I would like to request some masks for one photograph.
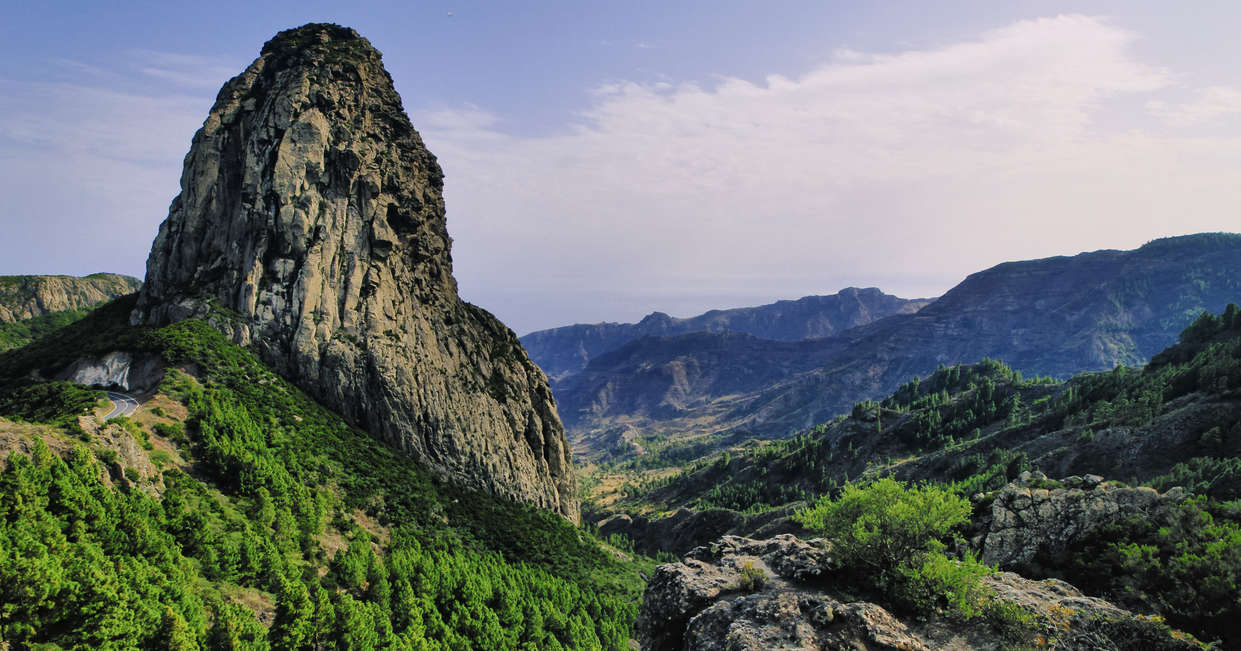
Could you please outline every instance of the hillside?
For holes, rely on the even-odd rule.
[[[1207,234],[1158,240],[1132,251],[1102,251],[1066,257],[1002,264],[971,276],[916,314],[892,316],[825,339],[801,342],[796,363],[788,364],[787,343],[704,335],[641,339],[592,361],[585,370],[555,387],[561,412],[575,444],[600,452],[593,442],[611,443],[617,430],[630,430],[629,439],[707,435],[732,431],[764,436],[782,436],[830,419],[858,401],[882,397],[912,376],[928,374],[941,364],[972,363],[985,358],[999,359],[1028,375],[1047,375],[1063,378],[1080,371],[1107,369],[1119,364],[1141,364],[1176,340],[1177,334],[1202,310],[1218,312],[1241,297],[1241,235]],[[734,377],[731,368],[746,369]]]
[[[64,648],[367,648],[488,649],[528,647],[626,649],[641,584],[636,563],[621,560],[559,516],[441,481],[427,467],[343,421],[264,366],[254,354],[229,342],[208,325],[195,319],[160,328],[128,327],[133,298],[120,300],[28,347],[0,355],[0,637],[17,649],[52,643]],[[158,360],[158,374],[135,415],[103,423],[97,393],[66,383],[29,384],[30,373],[50,375],[76,357],[96,357],[119,347]]]
[[[84,310],[109,300],[138,291],[142,285],[141,280],[120,274],[99,273],[81,277],[53,275],[0,276],[0,325],[47,315],[55,312]]]
[[[143,284],[137,279],[123,275],[99,273],[83,277],[38,275],[34,276],[0,276],[0,352],[24,345],[86,315],[90,309],[104,302],[137,291]]]
[[[1210,639],[1241,642],[1232,624],[1241,612],[1235,589],[1241,574],[1241,394],[1241,310],[1231,304],[1221,316],[1202,315],[1144,368],[1081,374],[1063,382],[1045,378],[1027,379],[1003,364],[989,360],[974,365],[946,367],[905,384],[882,401],[857,403],[850,412],[791,438],[732,450],[671,473],[634,480],[592,517],[626,512],[598,523],[601,534],[629,537],[639,550],[681,553],[726,533],[745,535],[803,531],[787,517],[808,501],[835,494],[848,483],[884,477],[941,484],[972,500],[976,509],[970,546],[986,560],[1034,578],[1054,577],[1137,610],[1166,616],[1169,622]],[[1155,487],[1132,490],[1105,478]],[[1132,554],[1143,548],[1140,563]]]
[[[662,337],[698,332],[747,334],[757,338],[778,341],[793,341],[829,337],[845,330],[896,314],[911,314],[929,303],[931,299],[904,299],[886,294],[875,288],[858,289],[850,287],[833,295],[811,296],[761,306],[709,311],[693,317],[675,318],[660,312],[651,313],[636,324],[618,323],[580,324],[533,332],[520,338],[531,357],[555,384],[584,369],[593,358],[620,348],[631,341],[650,336]]]
[[[112,299],[135,292],[142,286],[139,280],[126,276],[114,274],[93,274],[82,278],[67,276],[0,276],[0,352],[23,346],[87,315],[95,306]]]

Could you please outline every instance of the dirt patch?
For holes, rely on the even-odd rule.
[[[161,393],[156,393],[147,398],[134,413],[130,418],[149,428],[157,423],[184,422],[188,417],[188,409],[179,402]]]
[[[72,450],[75,441],[64,434],[57,428],[45,425],[14,422],[0,417],[0,470],[7,468],[7,459],[10,454],[15,453],[29,455],[34,446],[34,441],[39,437],[55,453],[59,456],[64,457]]]
[[[391,539],[390,529],[382,525],[376,520],[360,509],[355,509],[352,514],[353,520],[364,530],[371,534],[382,548],[386,548]]]
[[[230,602],[241,605],[254,612],[258,621],[266,627],[270,627],[274,621],[275,613],[274,595],[256,589],[237,586],[231,586],[223,590],[224,598]]]

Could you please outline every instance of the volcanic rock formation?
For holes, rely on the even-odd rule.
[[[180,192],[159,231],[148,261],[147,282],[130,320],[136,324],[159,324],[202,316],[240,344],[252,345],[265,361],[317,399],[359,425],[412,453],[452,480],[553,510],[576,522],[578,514],[569,450],[545,376],[528,358],[513,332],[485,311],[460,300],[453,277],[439,165],[409,121],[378,52],[351,28],[313,23],[277,34],[248,68],[224,86],[185,160]]]

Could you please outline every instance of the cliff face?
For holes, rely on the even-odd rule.
[[[136,291],[143,285],[138,279],[116,274],[99,273],[84,277],[62,276],[10,276],[0,277],[0,324],[41,316],[54,312],[83,309]]]
[[[222,88],[185,161],[180,191],[157,235],[148,262],[147,281],[130,321],[158,325],[190,317],[205,317],[237,342],[253,345],[268,364],[348,419],[408,451],[450,479],[553,510],[574,521],[578,513],[568,446],[545,375],[529,360],[513,332],[483,310],[459,300],[453,276],[440,169],[407,117],[378,52],[353,30],[333,25],[310,25],[282,32],[265,45],[259,58]]]
[[[896,314],[911,314],[930,303],[931,299],[905,299],[884,293],[878,289],[849,287],[832,295],[808,296],[795,300],[786,300],[760,306],[710,311],[690,318],[676,318],[656,311],[635,324],[623,323],[580,324],[534,332],[520,338],[533,360],[556,382],[583,370],[592,359],[642,337],[676,335],[696,332],[739,333],[774,341],[795,341],[832,336],[844,330]]]

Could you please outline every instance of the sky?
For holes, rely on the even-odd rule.
[[[571,323],[634,321],[656,309],[677,316],[871,285],[904,297],[936,297],[971,273],[1001,262],[1138,246],[1156,237],[1241,229],[1241,2],[612,2],[407,2],[164,2],[3,3],[0,13],[0,274],[117,272],[143,277],[147,251],[178,187],[182,161],[220,86],[256,58],[263,43],[279,30],[313,21],[353,26],[380,50],[411,119],[442,166],[455,272],[463,298],[490,310],[520,334]]]

